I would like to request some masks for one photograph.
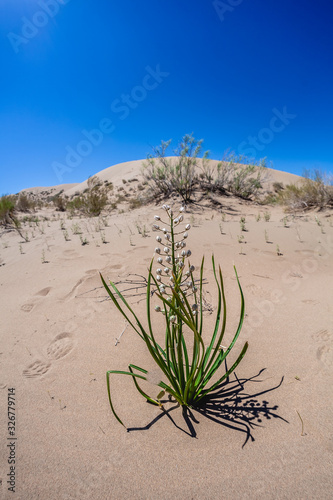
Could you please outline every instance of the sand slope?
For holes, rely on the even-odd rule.
[[[122,428],[112,415],[107,398],[105,374],[108,369],[126,369],[130,362],[151,370],[153,379],[157,374],[141,339],[127,326],[117,345],[116,341],[126,326],[122,317],[106,298],[98,273],[118,282],[140,317],[145,322],[144,277],[155,247],[155,235],[151,229],[154,214],[162,212],[153,205],[122,213],[115,212],[103,219],[68,219],[67,215],[49,211],[45,222],[25,224],[30,240],[25,244],[15,232],[2,233],[0,243],[1,337],[0,360],[1,441],[0,462],[2,498],[31,499],[204,499],[331,499],[333,446],[332,426],[333,306],[333,212],[286,215],[280,207],[261,207],[231,198],[226,198],[222,210],[189,208],[185,218],[192,226],[187,246],[192,250],[191,262],[198,267],[203,253],[206,257],[205,318],[208,333],[216,308],[216,296],[210,261],[212,251],[223,269],[228,305],[227,341],[237,326],[240,302],[233,269],[236,264],[246,300],[246,317],[243,330],[231,358],[235,358],[247,339],[251,347],[236,372],[223,394],[202,412],[194,410],[184,418],[180,409],[167,402],[168,415],[146,403],[136,391],[130,378],[115,376],[112,380],[114,403],[129,432]],[[7,490],[8,459],[7,396],[9,388],[15,388],[17,423],[16,495]],[[98,176],[116,183],[126,176],[139,176],[139,161],[103,170]],[[240,229],[240,216],[246,217],[246,232]],[[155,397],[159,390],[149,383],[148,391]],[[158,316],[153,319],[163,335]],[[67,229],[69,241],[63,237]]]

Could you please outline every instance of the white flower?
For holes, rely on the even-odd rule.
[[[155,249],[155,253],[160,254],[161,250],[159,247],[156,247]]]
[[[164,247],[164,251],[167,255],[169,252],[169,248],[168,247]]]
[[[186,231],[183,235],[183,237],[185,240],[188,236],[188,234]]]
[[[160,220],[160,216],[156,215],[155,214],[154,218],[157,222],[158,221]]]
[[[166,262],[169,263],[173,262],[172,261],[172,260],[171,256],[167,256],[166,258]]]
[[[163,239],[159,236],[157,236],[156,239],[157,242],[161,242],[162,240]]]
[[[162,269],[158,268],[156,271],[157,274],[162,274]]]
[[[191,227],[190,223],[189,225],[188,223],[185,227],[186,230],[189,230]]]
[[[179,211],[182,212],[184,212],[185,211],[185,207],[183,206],[182,206]]]
[[[163,260],[160,256],[157,260],[158,263],[161,264],[162,264]]]

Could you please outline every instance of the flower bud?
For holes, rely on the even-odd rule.
[[[158,263],[161,264],[162,264],[163,260],[160,256],[157,260]]]
[[[161,242],[162,240],[160,236],[157,236],[156,239],[157,242]]]
[[[152,228],[153,226],[153,229],[158,230],[160,229],[158,225],[157,224],[153,224]]]
[[[184,212],[185,211],[185,207],[183,206],[182,206],[179,211],[182,212]]]
[[[161,281],[161,276],[159,275],[157,275],[156,278],[157,281]]]
[[[168,234],[166,233],[168,232],[166,228],[163,228],[162,231],[164,234]]]
[[[198,309],[198,305],[196,304],[194,304],[191,306],[192,310],[193,311],[197,311]]]
[[[172,261],[172,260],[171,256],[167,256],[166,258],[166,262],[169,263],[173,262]]]
[[[170,317],[170,321],[171,323],[175,323],[177,318],[176,319],[176,315],[175,317],[174,315]]]
[[[167,255],[169,252],[169,248],[168,247],[164,247],[164,251]]]
[[[160,312],[161,310],[160,306],[156,305],[158,306],[155,306],[155,310],[156,312]]]
[[[183,237],[185,240],[188,236],[188,234],[186,231],[183,235]]]
[[[186,254],[188,258],[191,254],[191,251],[189,250],[187,250]]]
[[[179,222],[182,222],[184,218],[183,215],[180,215],[178,219],[179,219]]]
[[[155,249],[155,253],[160,254],[161,250],[159,247],[156,247]]]
[[[162,274],[162,269],[158,268],[156,271],[157,274]]]
[[[189,272],[194,272],[195,270],[195,266],[191,265],[189,269],[191,271]]]
[[[170,269],[166,267],[165,269],[164,267],[164,271],[167,275],[170,271]]]
[[[155,214],[154,218],[157,222],[158,221],[160,220],[160,216],[156,215]]]
[[[181,253],[182,256],[185,257],[187,253],[184,249]]]
[[[191,228],[190,224],[187,224],[185,227],[186,230],[189,230]]]

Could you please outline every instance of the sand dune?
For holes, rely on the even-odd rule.
[[[172,499],[184,497],[191,499],[331,499],[333,445],[332,428],[333,306],[333,211],[311,212],[287,215],[281,207],[265,207],[228,197],[219,209],[189,207],[184,218],[192,225],[187,244],[192,251],[191,262],[198,267],[203,253],[206,257],[205,318],[208,335],[214,318],[217,302],[210,260],[211,252],[222,266],[228,303],[228,340],[237,326],[240,301],[233,268],[236,264],[245,296],[246,318],[233,358],[248,339],[249,350],[220,397],[202,411],[193,410],[184,418],[181,409],[170,403],[166,404],[167,413],[145,402],[129,378],[114,376],[112,382],[114,401],[120,416],[129,428],[128,432],[113,418],[107,397],[105,374],[108,369],[126,370],[130,362],[150,370],[153,380],[156,371],[141,339],[134,333],[108,299],[98,274],[117,282],[140,318],[145,321],[145,276],[156,245],[152,227],[154,214],[162,212],[152,203],[135,210],[116,210],[102,218],[72,218],[50,209],[39,214],[39,223],[26,221],[24,229],[30,240],[25,243],[15,231],[2,233],[0,252],[1,320],[0,377],[1,411],[1,459],[2,498],[33,499]],[[7,409],[8,391],[15,388],[16,428],[15,496],[8,490],[9,444]],[[139,178],[141,160],[110,167],[98,173],[100,180],[121,184],[123,179]],[[298,177],[272,170],[272,179],[285,183],[294,182]],[[67,195],[86,189],[86,183],[61,187]],[[152,383],[146,387],[154,397],[160,391]],[[241,230],[239,217],[246,217],[246,231]],[[159,329],[159,318],[153,320]]]

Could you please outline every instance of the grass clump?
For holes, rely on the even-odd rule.
[[[306,172],[304,178],[297,184],[288,184],[284,189],[279,192],[279,202],[284,205],[290,210],[304,210],[314,208],[322,209],[326,206],[333,207],[333,191],[332,180],[326,179],[317,169],[313,172]]]
[[[203,287],[204,257],[202,260],[198,279],[193,278],[195,269],[189,262],[191,250],[185,250],[190,224],[183,226],[183,207],[176,217],[169,205],[163,205],[166,213],[165,221],[156,215],[153,228],[161,234],[156,237],[158,246],[154,249],[159,267],[153,272],[154,257],[148,270],[146,307],[148,328],[144,327],[125,298],[111,280],[109,286],[101,275],[102,282],[114,305],[145,343],[150,354],[163,374],[163,379],[157,385],[160,390],[156,397],[150,397],[138,383],[147,380],[148,370],[130,363],[127,371],[113,370],[107,371],[107,388],[110,405],[114,415],[119,422],[124,425],[116,412],[112,402],[111,394],[110,375],[120,374],[132,377],[136,389],[147,401],[163,409],[162,400],[165,394],[185,407],[194,407],[200,405],[232,373],[246,353],[248,346],[247,341],[236,360],[223,374],[211,380],[218,370],[224,363],[239,336],[243,322],[245,310],[243,293],[235,270],[241,297],[241,309],[238,327],[228,348],[221,345],[226,329],[226,316],[227,308],[221,269],[216,269],[214,257],[212,255],[212,266],[218,294],[218,302],[215,325],[208,346],[203,339],[204,329],[203,312],[204,306]],[[156,338],[152,323],[152,296],[156,298],[155,312],[164,316],[165,325],[164,346],[160,346],[160,340]]]

